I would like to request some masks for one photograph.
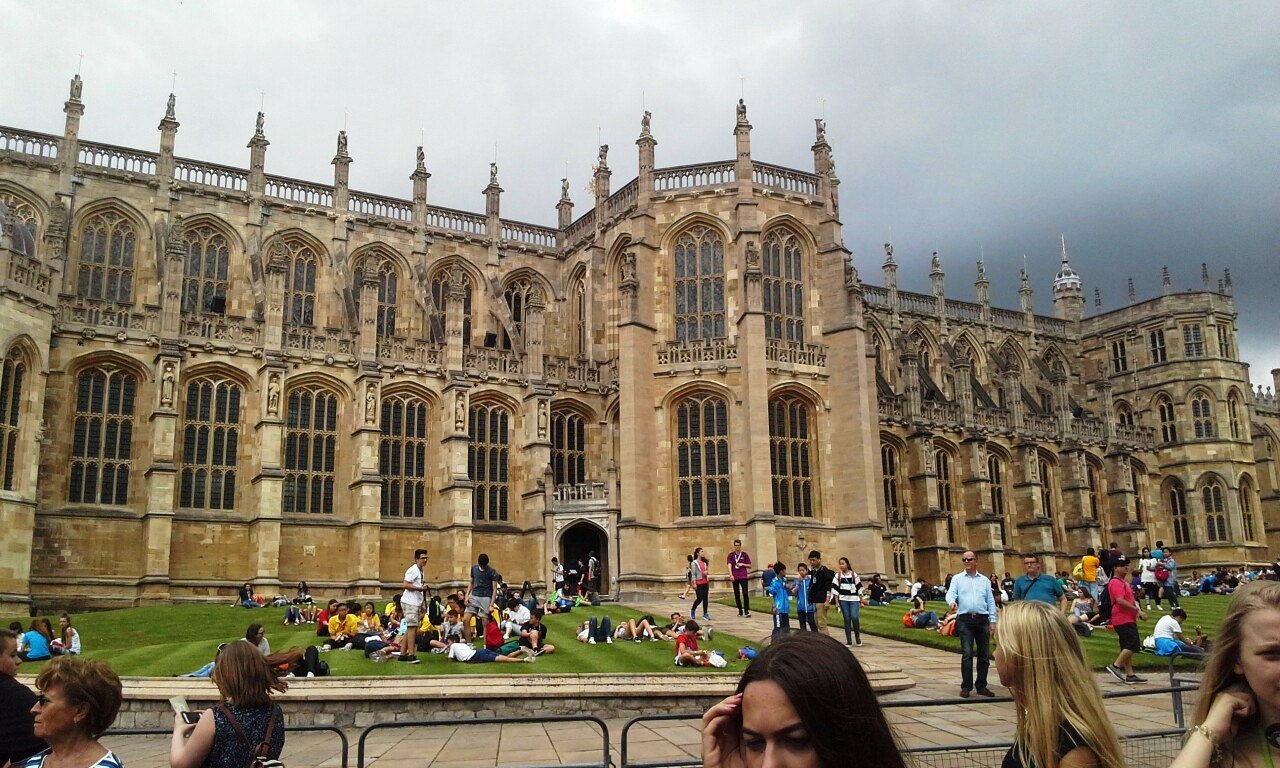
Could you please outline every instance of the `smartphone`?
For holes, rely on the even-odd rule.
[[[190,709],[187,701],[184,696],[174,696],[169,698],[169,702],[175,713],[180,713]]]
[[[197,711],[182,711],[180,715],[184,723],[189,725],[193,725],[197,724],[201,716],[201,713]]]

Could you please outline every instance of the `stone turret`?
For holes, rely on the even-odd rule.
[[[266,138],[264,132],[264,112],[257,112],[254,134],[247,146],[251,151],[248,186],[250,193],[261,196],[265,190],[265,157],[266,149],[270,143]]]
[[[1075,271],[1070,267],[1065,242],[1064,236],[1062,242],[1061,267],[1053,282],[1053,302],[1056,317],[1077,324],[1083,316],[1084,299],[1082,281]]]
[[[420,229],[424,229],[426,225],[426,214],[428,187],[428,181],[431,176],[425,166],[425,153],[421,145],[416,148],[416,164],[415,169],[410,178],[413,183],[413,223]]]
[[[638,203],[641,208],[646,207],[653,193],[654,180],[653,173],[655,165],[655,148],[657,143],[651,132],[651,113],[646,110],[643,115],[641,123],[641,134],[635,142],[638,148]]]
[[[176,139],[176,134],[180,124],[176,119],[175,108],[175,94],[169,93],[165,114],[158,126],[161,133],[160,151],[157,166],[157,176],[164,180],[171,180],[174,173],[174,154]]]

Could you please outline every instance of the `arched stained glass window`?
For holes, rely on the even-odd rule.
[[[430,332],[432,343],[441,344],[447,343],[447,304],[450,281],[450,273],[442,270],[432,278],[431,287],[432,309],[430,315]],[[462,303],[462,343],[464,347],[471,345],[472,301],[473,288],[470,276],[463,272],[461,277],[463,286]]]
[[[724,244],[716,230],[703,226],[696,226],[685,232],[677,239],[675,247],[674,292],[674,313],[675,339],[680,342],[725,338]]]
[[[1177,442],[1178,438],[1175,411],[1172,401],[1162,395],[1156,400],[1156,407],[1161,433],[1161,441],[1165,443]]]
[[[187,384],[183,415],[180,469],[179,507],[189,509],[230,510],[235,508],[238,443],[241,414],[242,389],[232,382],[202,379]]]
[[[338,420],[339,410],[337,394],[317,386],[302,386],[290,392],[287,399],[285,450],[285,478],[282,493],[282,508],[285,513],[318,513],[329,514],[334,511]]]
[[[134,428],[137,381],[133,375],[111,365],[104,365],[82,371],[77,375],[68,500],[73,503],[122,505],[127,503],[132,460],[132,433]]]
[[[676,439],[679,511],[682,517],[730,515],[730,469],[728,427],[728,406],[724,399],[715,394],[692,395],[681,401],[676,410]]]
[[[508,521],[510,413],[503,407],[496,404],[474,404],[470,407],[468,461],[468,476],[473,485],[472,507],[474,520]]]
[[[763,306],[765,314],[766,337],[770,339],[797,342],[804,342],[804,296],[802,254],[799,238],[787,232],[772,232],[765,238],[763,252]]]
[[[1187,511],[1185,490],[1179,481],[1174,480],[1169,484],[1167,493],[1174,533],[1175,544],[1182,545],[1190,543],[1191,539]]]
[[[551,418],[551,435],[552,441],[551,456],[554,485],[576,485],[586,482],[585,464],[586,450],[586,431],[584,419],[578,414],[567,411],[555,411]]]
[[[138,237],[132,222],[121,213],[109,210],[91,216],[84,224],[81,232],[77,284],[78,297],[125,304],[131,303],[135,261]]]
[[[881,449],[882,479],[882,491],[888,524],[891,529],[900,529],[906,527],[906,516],[903,508],[901,492],[900,456],[896,446],[882,442]]]
[[[770,447],[773,509],[775,515],[806,517],[814,517],[811,459],[813,440],[810,408],[804,401],[793,396],[784,395],[772,399],[769,406]]]
[[[1221,484],[1216,480],[1211,480],[1202,488],[1201,493],[1205,514],[1206,521],[1207,541],[1212,542],[1224,542],[1228,540],[1224,494]]]
[[[284,244],[287,262],[284,323],[291,326],[309,328],[315,326],[316,281],[318,260],[315,252],[310,246],[298,241],[289,241]]]
[[[0,365],[0,490],[14,490],[16,471],[18,464],[18,441],[20,430],[20,418],[23,413],[22,405],[27,367],[18,349],[12,349]]]
[[[1204,393],[1199,393],[1191,400],[1192,409],[1194,436],[1198,439],[1212,438],[1215,432],[1213,422],[1211,403],[1208,397]]]
[[[365,260],[356,270],[354,292],[358,310],[360,305],[365,270],[377,270],[377,285],[376,334],[378,338],[394,336],[397,328],[397,308],[399,275],[394,263],[388,259],[377,259],[372,257]]]
[[[384,397],[381,409],[381,437],[379,447],[379,470],[382,485],[380,509],[382,517],[409,518],[421,518],[425,516],[429,486],[428,458],[429,454],[429,411],[427,401],[415,395],[403,394]]]
[[[227,293],[230,248],[225,236],[209,225],[200,225],[187,230],[184,234],[187,245],[187,254],[184,267],[181,310],[185,314],[193,315],[206,314],[225,314]]]

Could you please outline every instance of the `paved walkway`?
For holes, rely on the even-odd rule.
[[[554,724],[524,723],[506,726],[492,726],[443,723],[439,726],[378,731],[368,739],[366,764],[380,768],[406,768],[428,764],[445,768],[509,765],[559,765],[600,761],[601,741],[597,730],[585,723]],[[1011,740],[1015,715],[1012,703],[972,703],[961,705],[889,708],[889,718],[904,746],[965,745]],[[959,654],[863,634],[864,646],[852,650],[868,665],[898,666],[917,683],[914,688],[882,696],[884,702],[948,699],[958,696]],[[690,760],[700,756],[697,720],[647,723],[632,728],[628,738],[631,761]],[[1174,727],[1169,694],[1109,700],[1107,709],[1121,734]],[[340,767],[338,742],[334,735],[290,733],[284,760],[292,768],[304,766]],[[168,736],[105,739],[130,768],[162,768],[168,765]],[[768,615],[737,618],[732,608],[714,606],[713,629],[754,640],[766,636],[770,628]],[[689,603],[673,601],[634,606],[638,611],[660,616],[677,609],[687,611]],[[612,762],[619,764],[623,721],[609,721]],[[1103,692],[1126,688],[1104,673],[1096,673]],[[1150,687],[1167,687],[1167,676],[1154,673],[1147,675]],[[990,673],[992,689],[1003,696],[1006,692],[997,685],[994,663]],[[352,742],[348,765],[356,766],[356,743]],[[843,630],[833,625],[831,632],[843,640]]]

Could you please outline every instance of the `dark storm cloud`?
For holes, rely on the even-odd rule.
[[[709,3],[485,4],[460,9],[386,4],[40,3],[0,0],[9,29],[23,29],[0,52],[8,79],[0,122],[59,134],[67,81],[84,53],[86,139],[152,148],[173,70],[178,71],[179,154],[244,166],[261,91],[266,91],[268,171],[315,180],[331,179],[336,133],[347,120],[354,188],[407,197],[414,150],[423,131],[434,203],[478,211],[496,142],[505,216],[550,224],[566,162],[579,215],[587,209],[586,181],[600,141],[608,143],[616,188],[632,177],[641,104],[653,111],[659,166],[732,158],[733,104],[744,91],[753,125],[753,155],[767,161],[809,169],[814,117],[825,113],[838,164],[846,239],[866,280],[879,281],[880,243],[893,239],[907,288],[925,289],[928,253],[941,251],[950,296],[971,298],[975,259],[984,253],[998,302],[1016,304],[1017,270],[1027,255],[1039,311],[1046,312],[1062,233],[1090,296],[1100,286],[1106,309],[1125,302],[1125,280],[1132,275],[1140,298],[1158,293],[1162,265],[1170,266],[1176,288],[1198,287],[1201,261],[1218,277],[1230,267],[1241,317],[1241,349],[1259,383],[1280,360],[1272,322],[1280,198],[1276,181],[1280,158],[1280,7],[1273,3],[858,3],[844,4]]]

